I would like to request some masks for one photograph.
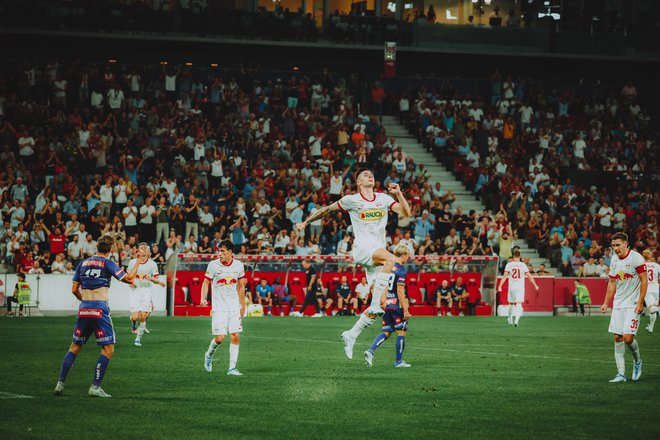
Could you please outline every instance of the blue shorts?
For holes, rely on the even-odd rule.
[[[103,346],[116,343],[116,338],[107,301],[82,301],[79,307],[79,311],[78,318],[74,326],[74,330],[72,339],[74,343],[81,345],[86,343],[88,338],[92,333],[95,335],[98,345]]]
[[[404,316],[403,310],[386,310],[383,316],[382,321],[382,332],[393,332],[397,330],[407,331],[408,321],[403,320]]]

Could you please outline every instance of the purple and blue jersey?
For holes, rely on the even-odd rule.
[[[405,286],[406,282],[407,271],[405,269],[400,263],[396,263],[394,269],[390,275],[386,300],[385,310],[402,310],[398,295],[398,286]]]
[[[73,281],[81,284],[81,288],[91,290],[103,287],[109,287],[112,276],[120,281],[127,273],[112,260],[99,256],[91,256],[78,264],[73,277]]]
[[[97,301],[82,300],[79,307],[78,318],[74,326],[73,342],[80,345],[84,345],[92,334],[96,337],[97,343],[102,346],[116,343],[116,338],[107,301]],[[116,263],[106,258],[98,256],[92,256],[81,262],[77,267],[72,281],[79,283],[83,289],[96,289],[110,286],[111,277],[121,280],[126,274]]]
[[[392,332],[398,330],[407,330],[408,321],[404,320],[404,313],[398,295],[398,286],[403,286],[405,287],[407,272],[401,264],[396,263],[393,271],[390,276],[386,301],[385,312],[382,319],[382,332]]]

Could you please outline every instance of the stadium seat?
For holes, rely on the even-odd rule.
[[[179,278],[175,279],[174,290],[174,304],[175,306],[182,305],[187,305],[185,294],[183,287],[180,283]]]
[[[406,278],[406,286],[408,294],[412,304],[423,304],[423,296],[417,278],[414,276]]]
[[[201,301],[201,282],[199,277],[193,277],[190,282],[189,287],[189,300],[190,304],[195,305],[199,305]]]
[[[429,278],[426,284],[426,299],[428,302],[429,298],[432,298],[441,283],[441,280],[437,277],[434,276]]]

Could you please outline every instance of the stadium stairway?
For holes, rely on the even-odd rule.
[[[466,214],[473,210],[480,212],[487,208],[468,190],[461,181],[456,179],[454,175],[441,164],[435,158],[422,144],[418,142],[415,136],[409,133],[406,127],[399,123],[398,118],[394,116],[383,116],[383,125],[388,136],[394,136],[397,144],[402,146],[405,153],[414,159],[416,163],[423,163],[430,174],[429,182],[433,185],[439,181],[443,190],[452,190],[456,198],[452,208],[461,207]],[[534,269],[538,269],[540,264],[544,264],[547,270],[555,276],[561,276],[558,270],[550,265],[550,261],[541,257],[535,249],[529,247],[525,240],[517,240],[515,244],[520,246],[521,258],[529,258]]]

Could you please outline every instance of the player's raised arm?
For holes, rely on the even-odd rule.
[[[606,295],[603,303],[600,309],[601,313],[606,313],[609,305],[611,302],[616,290],[616,282],[614,278],[610,275],[608,282],[606,291]]]
[[[391,209],[399,215],[403,217],[411,217],[412,213],[411,209],[401,190],[399,185],[396,183],[390,183],[388,189],[390,193],[397,201],[392,205]]]
[[[132,284],[136,276],[140,266],[139,261],[138,261],[140,257],[141,251],[138,249],[136,257],[136,262],[131,270],[122,277],[118,278],[120,282],[121,281],[128,284]]]
[[[295,226],[298,231],[304,230],[310,223],[323,218],[332,212],[336,211],[341,209],[339,202],[335,202],[330,205],[325,206],[320,208],[306,219],[302,222],[296,224]]]

